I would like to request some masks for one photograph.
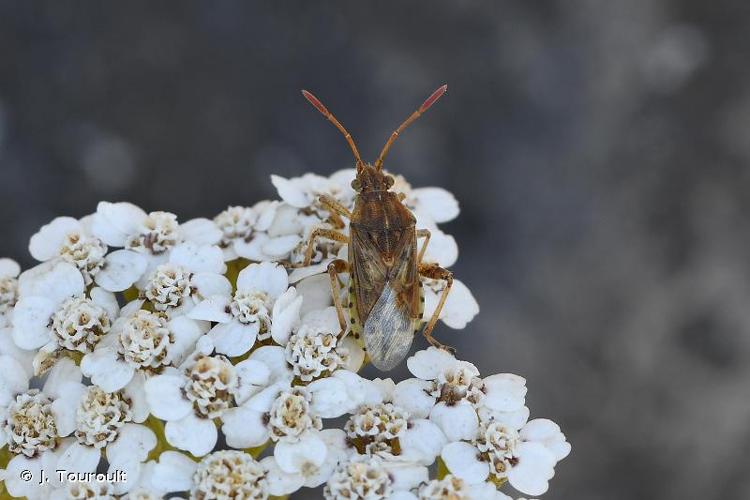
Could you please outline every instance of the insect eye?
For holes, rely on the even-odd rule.
[[[361,183],[360,183],[359,179],[355,179],[351,182],[351,186],[354,190],[359,191],[360,191],[361,187]]]
[[[389,188],[393,186],[395,181],[394,182],[394,178],[390,176],[388,176],[385,178],[385,182],[388,189]]]

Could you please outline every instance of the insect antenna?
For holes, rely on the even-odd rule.
[[[311,93],[306,90],[301,90],[303,96],[322,114],[332,123],[333,123],[344,136],[348,143],[352,151],[356,161],[356,165],[358,172],[363,166],[363,162],[360,156],[360,154],[351,135],[327,108]]]
[[[433,105],[447,90],[447,83],[433,92],[416,111],[409,116],[391,135],[382,150],[374,165],[377,170],[381,170],[385,158],[392,145],[398,137],[403,131],[405,129]]]

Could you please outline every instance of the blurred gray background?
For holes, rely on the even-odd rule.
[[[573,445],[572,455],[559,466],[547,499],[750,499],[750,402],[750,264],[749,260],[750,162],[750,3],[738,1],[433,1],[420,2],[174,2],[0,2],[0,253],[31,265],[26,243],[39,226],[58,215],[82,216],[95,210],[97,200],[130,200],[146,208],[174,211],[182,218],[212,216],[230,204],[248,204],[275,194],[268,175],[328,174],[353,162],[343,139],[298,94],[303,87],[315,92],[353,133],[365,157],[373,158],[393,128],[442,82],[449,83],[449,94],[394,145],[387,167],[406,176],[414,186],[441,185],[454,192],[463,206],[460,218],[444,227],[458,239],[462,254],[454,272],[473,289],[483,311],[465,332],[439,328],[437,334],[485,372],[510,371],[527,376],[531,413],[559,421]]]

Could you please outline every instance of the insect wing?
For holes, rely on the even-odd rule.
[[[391,370],[401,362],[408,353],[414,336],[414,325],[415,321],[411,316],[408,308],[399,298],[398,293],[389,283],[384,286],[383,292],[371,311],[364,325],[364,337],[366,350],[374,366],[379,369],[385,371]]]
[[[388,268],[380,256],[378,248],[372,245],[368,239],[366,231],[351,226],[350,261],[358,316],[362,321],[366,321],[367,317],[382,293],[388,276]]]

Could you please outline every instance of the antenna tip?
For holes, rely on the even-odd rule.
[[[448,87],[446,83],[436,90],[426,99],[422,105],[419,110],[420,112],[424,112],[432,106],[442,95],[446,93]]]
[[[311,93],[304,89],[301,92],[308,102],[309,102],[320,112],[325,115],[327,115],[328,111],[324,105]]]

